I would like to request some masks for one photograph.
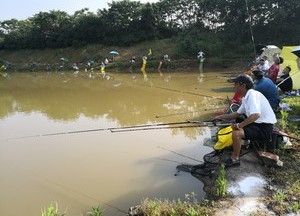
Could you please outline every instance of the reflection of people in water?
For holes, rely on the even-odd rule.
[[[145,57],[144,55],[142,59],[143,61],[141,69],[141,73],[142,72],[144,76],[144,80],[147,80],[148,77],[147,76],[146,69],[147,59],[146,55]]]
[[[78,74],[79,70],[79,68],[77,64],[78,63],[73,63],[72,68],[74,70],[74,74]]]
[[[205,55],[203,51],[201,49],[198,53],[197,57],[199,60],[199,72],[202,73],[203,73],[203,64],[205,59],[204,56]]]
[[[106,65],[108,65],[109,61],[107,57],[106,56],[104,63]]]
[[[7,73],[5,72],[6,70],[6,68],[3,64],[0,68],[0,75],[5,78],[7,77]]]
[[[130,64],[129,70],[131,74],[133,74],[135,67],[136,61],[136,57],[134,56],[133,55],[130,61],[129,60]],[[136,79],[136,75],[135,74],[131,76],[133,77],[131,78]]]
[[[164,62],[166,63],[171,61],[170,60],[170,59],[168,55],[166,53],[162,58],[159,63],[158,70],[158,71],[161,77],[162,76],[163,76],[161,69]]]
[[[132,56],[131,60],[128,62],[130,62],[130,66],[129,69],[130,73],[133,73],[134,68],[136,60],[136,57],[134,56]]]
[[[101,62],[100,71],[103,77],[105,77],[106,74],[105,69],[105,63],[103,62]]]
[[[152,49],[150,48],[147,55],[149,60],[153,59],[152,58]]]

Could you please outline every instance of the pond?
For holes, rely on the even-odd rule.
[[[212,150],[205,145],[205,139],[210,137],[210,128],[182,128],[132,131],[113,133],[108,130],[84,132],[85,130],[102,128],[121,127],[134,125],[162,123],[209,119],[216,108],[224,106],[224,98],[233,96],[231,85],[227,83],[224,72],[207,72],[201,76],[197,73],[175,72],[171,74],[149,74],[147,81],[140,75],[115,73],[105,78],[83,72],[77,74],[67,73],[41,73],[14,73],[5,79],[0,79],[0,211],[1,215],[20,216],[42,215],[40,210],[52,203],[57,203],[61,211],[66,211],[68,215],[84,215],[93,206],[100,205],[104,210],[104,215],[123,215],[122,211],[127,211],[129,207],[137,204],[144,198],[153,198],[184,199],[186,193],[195,192],[198,200],[204,198],[203,184],[189,174],[182,174],[175,176],[177,165],[181,163],[198,164],[193,160],[175,153],[176,152],[201,161],[204,154]],[[73,131],[82,131],[77,133],[61,134]],[[60,133],[50,136],[45,134]]]

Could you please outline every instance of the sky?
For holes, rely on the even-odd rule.
[[[66,12],[72,14],[76,11],[86,7],[89,8],[89,11],[95,12],[99,9],[106,8],[108,7],[108,3],[113,0],[1,0],[0,13],[0,21],[8,20],[14,18],[20,20],[22,20],[32,16],[40,12],[47,12],[51,10],[61,10]],[[143,3],[150,2],[156,2],[159,0],[139,0]]]

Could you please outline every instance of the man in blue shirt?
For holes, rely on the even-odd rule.
[[[276,111],[278,107],[279,103],[278,91],[276,86],[271,79],[267,78],[263,76],[263,72],[259,70],[254,70],[253,72],[252,70],[253,77],[255,81],[254,89],[260,92],[266,97],[270,104],[273,110]]]

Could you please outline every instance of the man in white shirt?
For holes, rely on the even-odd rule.
[[[233,80],[235,86],[235,92],[238,92],[243,97],[241,106],[236,112],[229,114],[220,115],[215,117],[216,120],[229,120],[238,118],[241,114],[245,114],[247,118],[241,122],[236,124],[232,125],[233,130],[232,134],[233,142],[233,152],[231,158],[224,162],[226,167],[241,165],[239,158],[241,147],[241,143],[242,139],[253,140],[262,140],[271,141],[272,137],[273,125],[277,122],[276,117],[268,101],[263,94],[257,91],[252,89],[253,85],[253,82],[250,76],[245,75],[241,75]]]

